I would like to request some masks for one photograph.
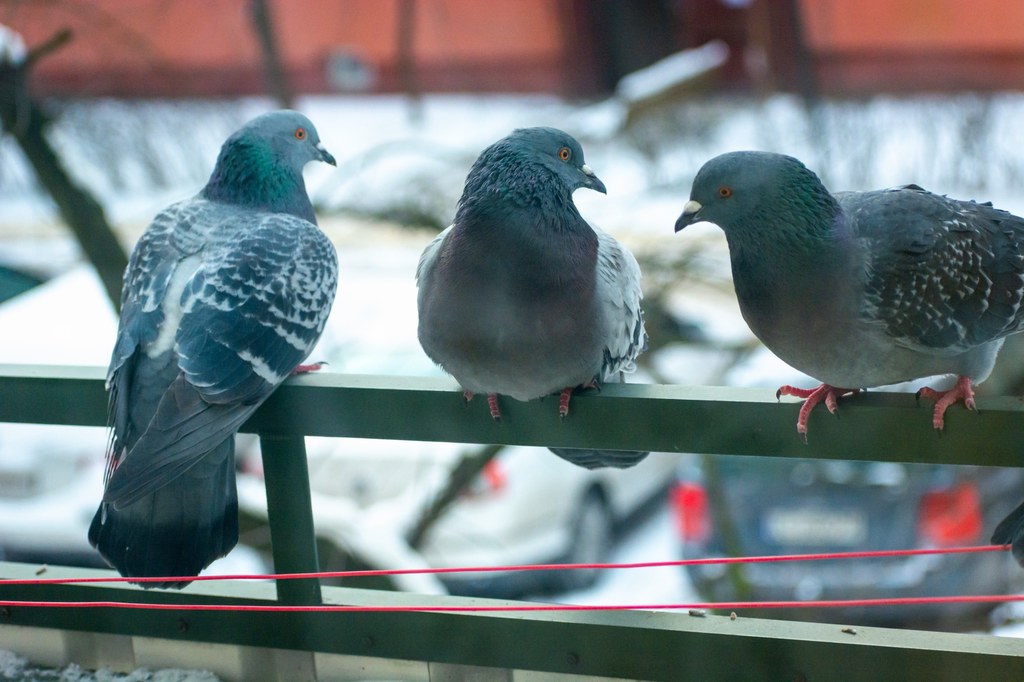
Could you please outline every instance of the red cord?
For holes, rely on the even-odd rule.
[[[1024,601],[1024,595],[983,595],[977,596],[915,597],[840,600],[700,602],[686,603],[593,605],[516,603],[505,605],[432,605],[428,604],[394,605],[356,605],[204,604],[179,604],[102,601],[34,601],[0,600],[0,607],[32,607],[145,609],[168,611],[327,612],[497,612],[576,611],[665,610],[697,609],[706,610],[736,610],[756,608],[826,608],[915,605],[921,604],[990,603],[1017,602]]]
[[[758,608],[827,608],[969,603],[1024,602],[1024,595],[905,597],[842,600],[701,602],[689,603],[594,605],[555,604],[467,605],[462,606],[418,604],[397,606],[367,605],[294,605],[165,604],[107,601],[40,601],[0,600],[2,607],[69,608],[106,608],[199,611],[323,612],[415,612],[424,611],[447,612],[580,611],[715,609],[736,610]],[[757,563],[898,557],[924,555],[975,553],[1010,550],[1009,544],[964,547],[900,550],[888,550],[744,557],[723,557],[650,562],[489,566],[485,567],[452,567],[405,569],[382,569],[312,573],[258,574],[134,578],[117,577],[47,578],[0,580],[0,585],[44,585],[77,583],[174,582],[223,580],[275,580],[468,572],[597,569],[603,570],[714,564]]]
[[[930,555],[978,553],[1010,550],[1011,545],[984,545],[961,547],[819,553],[738,557],[719,557],[630,563],[542,564],[459,567],[435,567],[404,569],[380,569],[270,574],[236,574],[160,577],[73,577],[0,580],[0,585],[34,585],[84,583],[111,583],[126,582],[137,583],[247,580],[292,580],[297,579],[371,577],[399,575],[562,570],[609,570],[717,564],[760,563],[851,559],[867,559]]]

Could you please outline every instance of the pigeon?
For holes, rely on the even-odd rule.
[[[468,400],[475,394],[486,394],[491,417],[501,420],[499,394],[524,402],[557,393],[559,416],[566,418],[572,393],[577,387],[599,387],[600,383],[635,370],[637,357],[648,345],[641,308],[640,268],[632,254],[611,236],[592,227],[578,212],[571,194],[581,186],[606,194],[606,187],[585,162],[581,145],[569,134],[550,127],[517,129],[482,152],[470,170],[453,223],[426,247],[417,266],[419,341],[426,354],[460,383]],[[592,468],[604,466],[629,467],[640,461],[648,453],[552,448],[553,452],[578,465]]]
[[[119,327],[106,380],[110,398],[111,432],[104,495],[89,529],[89,539],[108,563],[126,577],[191,577],[231,550],[238,539],[237,495],[235,485],[234,433],[289,375],[316,367],[301,365],[319,338],[332,305],[337,284],[337,257],[332,243],[318,227],[301,172],[308,161],[336,164],[309,119],[295,111],[275,111],[255,118],[229,137],[222,147],[208,183],[197,195],[160,211],[135,246],[124,277]],[[183,587],[190,581],[143,582],[143,587]]]
[[[974,410],[973,386],[988,377],[1004,338],[1024,328],[1024,255],[1024,220],[987,203],[950,199],[913,185],[874,191],[830,193],[816,175],[796,159],[779,153],[731,152],[711,159],[699,170],[675,231],[702,220],[715,223],[724,231],[729,247],[734,285],[743,317],[756,336],[783,361],[823,383],[813,390],[782,386],[778,394],[804,398],[796,428],[806,439],[808,415],[821,400],[834,414],[838,397],[862,389],[941,375],[957,376],[951,390],[922,389],[918,395],[935,400],[931,424],[941,432],[947,408],[959,401]]]

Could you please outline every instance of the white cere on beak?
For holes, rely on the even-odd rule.
[[[588,165],[584,164],[579,169],[586,175],[592,177],[596,174],[594,172]]]
[[[698,201],[690,200],[685,203],[682,211],[683,215],[692,215],[696,213],[701,210],[702,206]]]

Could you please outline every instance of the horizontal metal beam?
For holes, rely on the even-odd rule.
[[[0,624],[40,627],[330,653],[556,673],[657,680],[710,680],[751,681],[844,679],[853,682],[898,679],[911,682],[976,679],[1024,680],[1024,648],[1019,640],[994,637],[793,622],[755,618],[644,611],[598,612],[512,612],[462,613],[416,611],[404,612],[265,613],[261,612],[144,611],[109,608],[39,608],[15,606],[0,610]],[[0,584],[0,598],[23,600],[119,600],[158,603],[274,604],[274,587],[268,584],[196,583],[181,593],[95,585],[21,586]],[[507,605],[512,602],[328,587],[323,590],[325,604],[390,607],[428,604],[432,606]],[[35,566],[0,563],[0,578],[35,578]],[[100,575],[109,573],[84,569],[49,569],[45,577]]]
[[[459,613],[436,612],[284,613],[143,611],[98,607],[82,609],[15,606],[0,610],[0,645],[4,624],[307,651],[448,664],[626,678],[762,680],[788,679],[911,680],[1024,679],[1024,650],[1019,641],[992,637],[919,632],[771,620],[647,612]],[[559,421],[554,399],[525,403],[503,400],[503,422],[494,423],[481,399],[466,404],[454,382],[440,379],[319,374],[289,379],[244,427],[274,441],[310,435],[645,450],[1004,465],[1019,466],[1024,403],[1016,398],[980,398],[980,415],[954,408],[947,417],[947,430],[941,437],[930,428],[930,412],[905,394],[875,393],[842,402],[839,419],[820,409],[811,417],[809,445],[795,434],[797,402],[776,403],[772,390],[632,385],[613,385],[574,397],[570,417]],[[106,399],[101,368],[0,366],[0,421],[101,426],[106,423]],[[274,604],[272,585],[195,583],[183,592],[147,591],[121,586],[73,585],[13,585],[0,583],[1,599],[65,601],[142,601],[158,603]],[[388,592],[324,588],[325,603],[440,606],[499,603]],[[37,567],[0,563],[0,578],[33,578]],[[105,575],[109,573],[51,567],[46,574]]]
[[[1024,428],[1024,400],[1017,397],[979,397],[977,414],[955,405],[947,414],[944,433],[932,429],[930,405],[918,405],[911,393],[870,392],[840,402],[838,415],[831,415],[821,406],[811,414],[808,443],[795,432],[798,401],[777,402],[771,389],[618,384],[573,396],[569,418],[560,421],[554,398],[525,403],[502,398],[503,421],[493,422],[481,397],[468,403],[450,379],[349,375],[321,372],[287,380],[242,429],[277,436],[304,435],[683,452],[1011,466],[1023,465],[1020,434]],[[96,425],[106,424],[106,400],[100,368],[0,365],[0,421]]]

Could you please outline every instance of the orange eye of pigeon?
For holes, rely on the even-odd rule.
[[[305,128],[299,126],[294,132],[294,137],[298,140],[302,140],[306,139],[307,135]]]
[[[732,196],[733,192],[731,188],[726,186],[724,186],[719,188],[718,192],[721,198],[728,198]]]
[[[563,161],[568,161],[571,157],[571,150],[567,147],[561,147],[558,153],[559,158]]]

